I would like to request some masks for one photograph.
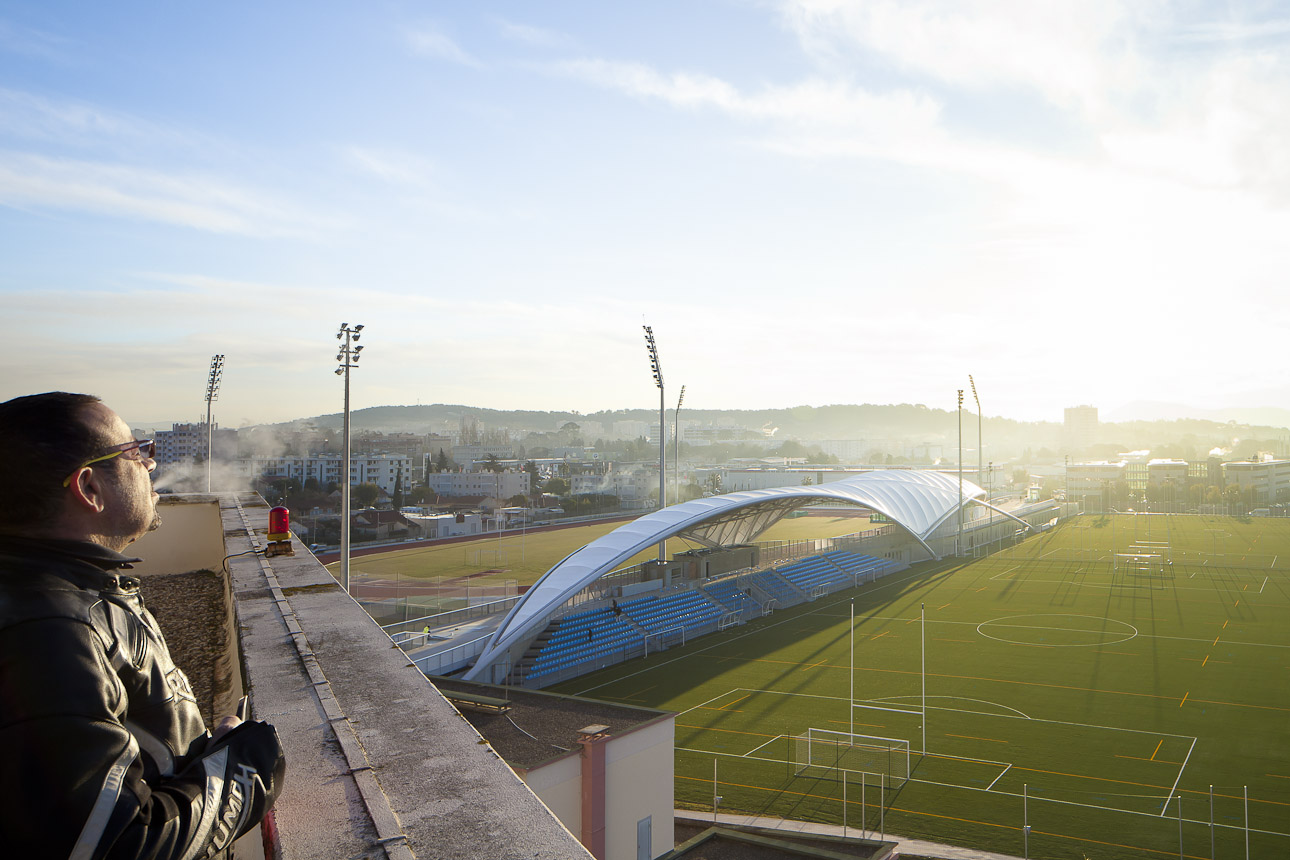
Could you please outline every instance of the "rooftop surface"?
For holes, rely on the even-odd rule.
[[[456,692],[485,696],[509,702],[509,709],[503,713],[464,708],[463,715],[508,763],[515,767],[532,769],[552,759],[579,752],[579,730],[593,725],[604,726],[602,733],[613,737],[668,716],[671,712],[602,702],[563,695],[470,682],[451,678],[436,678],[432,681],[449,699]]]

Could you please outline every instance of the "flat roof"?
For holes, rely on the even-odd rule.
[[[592,725],[603,726],[603,734],[620,736],[662,719],[676,716],[673,712],[605,702],[577,697],[468,681],[457,678],[433,677],[431,681],[451,702],[453,692],[507,701],[510,707],[504,713],[459,706],[461,713],[493,747],[506,763],[515,768],[530,770],[554,759],[578,752],[581,730]]]

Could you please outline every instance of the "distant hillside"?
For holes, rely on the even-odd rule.
[[[841,405],[760,410],[682,410],[683,421],[745,428],[753,432],[773,431],[772,439],[796,439],[807,443],[828,440],[865,440],[877,450],[899,454],[903,446],[928,444],[942,446],[944,456],[950,457],[960,438],[956,413],[917,404]],[[1114,457],[1120,451],[1151,450],[1154,455],[1200,460],[1217,448],[1238,457],[1264,451],[1290,456],[1290,433],[1283,426],[1190,418],[1102,422],[1098,446],[1080,456]],[[608,434],[614,421],[633,420],[652,424],[658,420],[658,412],[650,409],[611,410],[584,415],[573,412],[500,410],[456,404],[361,408],[352,414],[353,429],[360,431],[427,433],[433,428],[455,427],[463,417],[473,417],[485,428],[507,428],[512,434],[549,433],[568,423],[599,422]],[[1053,422],[1023,422],[987,416],[982,423],[986,459],[1017,460],[1059,461],[1064,453],[1061,424]],[[977,458],[977,416],[965,411],[962,424],[963,457],[970,463]],[[338,431],[343,416],[334,413],[296,420],[280,427],[317,426]],[[597,433],[585,433],[586,444],[595,444]],[[1271,416],[1283,410],[1256,410],[1258,414]],[[665,416],[670,426],[674,414],[670,408]]]

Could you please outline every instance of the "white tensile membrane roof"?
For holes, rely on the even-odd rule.
[[[960,504],[959,478],[935,471],[879,470],[825,484],[747,491],[691,500],[638,518],[580,548],[553,566],[514,606],[492,636],[476,663],[466,674],[467,680],[481,677],[492,664],[518,642],[537,635],[555,610],[592,582],[649,547],[673,537],[712,548],[750,542],[792,510],[822,502],[847,502],[882,513],[922,543]],[[983,488],[963,479],[962,503],[985,497]]]

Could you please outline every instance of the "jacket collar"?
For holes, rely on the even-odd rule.
[[[127,556],[96,543],[87,541],[47,538],[39,538],[0,534],[0,555],[44,559],[55,562],[78,561],[95,567],[115,583],[119,579],[113,572],[123,569],[130,569],[134,563],[142,562],[140,558]],[[122,576],[119,585],[134,581],[132,577]]]

